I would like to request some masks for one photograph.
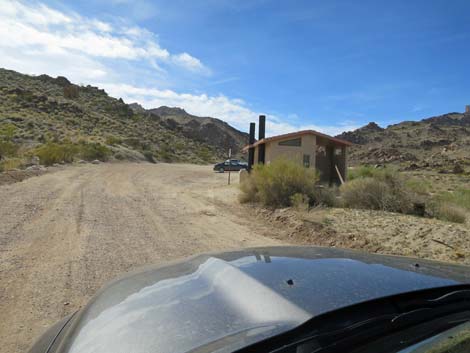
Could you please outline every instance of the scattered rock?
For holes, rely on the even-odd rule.
[[[95,164],[99,164],[102,162],[98,160],[94,160],[90,163]]]

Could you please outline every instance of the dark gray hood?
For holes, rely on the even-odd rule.
[[[364,301],[416,290],[468,283],[470,279],[468,268],[405,258],[362,254],[352,251],[307,247],[291,247],[287,248],[267,248],[200,256],[184,262],[127,276],[112,283],[98,293],[92,301],[74,317],[63,336],[57,344],[57,352],[86,353],[101,353],[210,352],[214,351],[227,352],[290,329],[317,315]]]

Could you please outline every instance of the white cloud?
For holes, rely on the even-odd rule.
[[[30,3],[8,0],[0,0],[0,49],[9,48],[14,48],[17,53],[34,49],[38,55],[37,60],[41,60],[41,54],[63,53],[65,52],[91,60],[110,59],[117,59],[130,61],[145,60],[156,66],[167,65],[176,65],[192,72],[197,72],[205,74],[209,72],[200,60],[186,53],[172,54],[160,46],[155,35],[151,32],[139,27],[128,27],[124,25],[117,26],[95,19],[86,18],[74,13],[65,14],[40,3]],[[4,66],[9,59],[0,57],[0,66]]]
[[[188,68],[189,70],[202,72],[207,70],[201,62],[200,60],[192,56],[185,52],[185,53],[180,54],[176,55],[173,56],[173,61],[178,65]]]
[[[154,108],[162,105],[182,107],[192,114],[219,118],[244,131],[248,130],[249,122],[257,121],[259,113],[251,109],[245,101],[221,95],[212,96],[205,94],[179,93],[173,90],[137,87],[127,83],[144,78],[147,84],[161,78],[171,81],[166,75],[166,68],[171,68],[173,73],[182,67],[186,72],[210,75],[211,71],[197,58],[186,52],[180,53],[172,53],[159,45],[157,36],[144,28],[128,24],[122,19],[112,23],[93,18],[87,18],[72,12],[58,11],[38,2],[0,0],[0,66],[29,74],[48,74],[52,76],[65,76],[73,82],[97,85],[106,89],[112,96],[121,97],[128,102],[137,101],[147,108]],[[301,125],[298,118],[293,115],[284,120],[268,113],[267,134],[272,135],[304,129],[313,129],[334,135],[348,129],[356,128],[353,123],[337,127],[333,126]],[[129,0],[114,0],[125,3]],[[139,72],[134,77],[131,72]],[[166,82],[168,88],[172,85]]]
[[[151,88],[136,87],[131,85],[123,84],[109,84],[103,83],[99,85],[102,87],[111,95],[117,97],[122,97],[127,103],[137,102],[148,109],[158,107],[163,105],[184,108],[188,113],[200,116],[209,116],[221,119],[243,131],[247,131],[250,122],[257,122],[260,113],[251,110],[243,100],[229,98],[223,95],[213,96],[209,96],[205,94],[196,95],[187,93],[178,93],[172,90],[162,90]],[[346,124],[338,126],[326,126],[311,124],[305,125],[293,123],[282,119],[274,115],[267,114],[267,136],[271,136],[301,130],[311,129],[331,135],[337,135],[344,131],[349,131],[359,127],[353,123],[349,122]]]

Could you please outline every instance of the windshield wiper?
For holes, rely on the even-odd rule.
[[[301,352],[325,352],[345,346],[347,351],[359,346],[364,343],[391,333],[407,329],[425,323],[432,323],[430,332],[440,331],[470,320],[470,286],[466,285],[420,291],[398,295],[366,302],[341,309],[315,317],[298,327],[294,329],[237,351],[238,353],[259,352],[274,352],[279,353],[298,352],[297,348],[301,347]],[[448,320],[435,320],[444,317],[452,317]]]

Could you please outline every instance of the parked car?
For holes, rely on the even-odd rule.
[[[365,352],[467,352],[470,342],[470,267],[408,258],[361,253],[350,250],[309,247],[271,247],[196,256],[186,261],[127,275],[109,284],[92,298],[87,305],[49,329],[31,348],[30,353],[164,352]]]
[[[248,164],[245,162],[235,159],[229,159],[225,161],[214,165],[214,171],[217,171],[222,173],[226,171],[239,171],[243,169],[248,169]]]

